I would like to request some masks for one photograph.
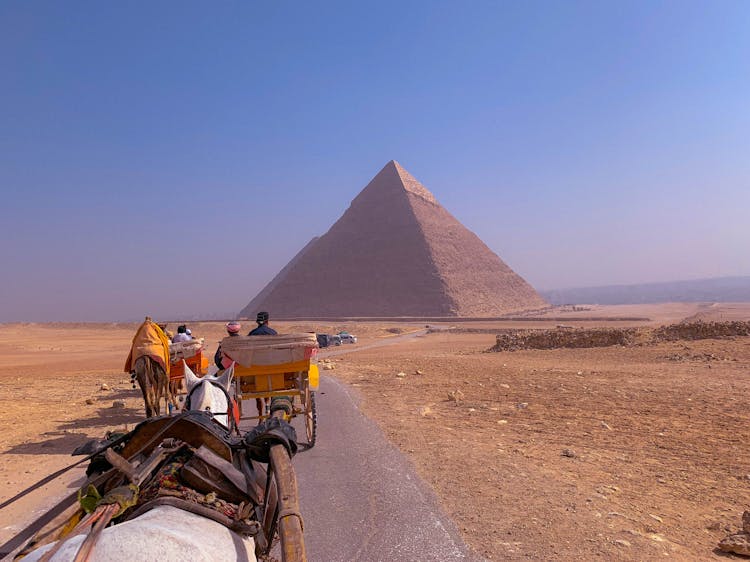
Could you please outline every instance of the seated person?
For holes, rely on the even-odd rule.
[[[180,325],[177,330],[177,334],[172,338],[172,343],[175,343],[189,341],[192,339],[190,335],[187,334],[187,329],[186,325]]]
[[[248,334],[249,336],[260,335],[277,335],[276,331],[268,326],[269,316],[269,312],[262,311],[257,314],[256,321],[258,325],[255,329],[251,330]]]
[[[258,325],[257,327],[249,332],[247,336],[264,335],[277,335],[276,331],[268,326],[269,317],[269,313],[265,311],[262,311],[257,314],[256,321]],[[261,398],[256,398],[256,404],[259,414],[259,422],[264,414],[266,405],[265,400]]]
[[[228,336],[233,337],[238,336],[241,329],[241,323],[234,321],[232,321],[226,324],[226,329]],[[225,367],[222,362],[223,357],[222,356],[221,345],[219,345],[215,354],[214,359],[215,365],[220,369],[224,369]]]

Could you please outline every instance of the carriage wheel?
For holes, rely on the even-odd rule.
[[[312,448],[315,444],[317,437],[317,410],[315,394],[308,386],[305,390],[305,423],[306,435],[308,443],[308,448]]]

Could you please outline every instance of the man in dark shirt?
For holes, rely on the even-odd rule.
[[[256,321],[258,325],[257,327],[249,332],[247,336],[264,335],[277,335],[276,331],[268,326],[269,317],[269,313],[265,311],[262,311],[257,313]],[[255,399],[259,414],[259,423],[261,423],[261,419],[264,414],[266,407],[266,399],[260,398]]]
[[[252,330],[248,334],[249,336],[260,335],[277,335],[276,331],[268,326],[269,316],[269,312],[262,311],[257,314],[256,322],[259,326]]]

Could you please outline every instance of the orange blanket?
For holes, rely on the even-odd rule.
[[[169,374],[170,363],[169,362],[169,341],[167,337],[158,325],[153,322],[148,316],[138,329],[132,341],[131,349],[125,364],[124,371],[129,373],[133,370],[136,360],[142,356],[149,356],[161,364],[167,374]]]

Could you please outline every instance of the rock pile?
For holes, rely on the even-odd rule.
[[[674,324],[653,329],[637,328],[562,328],[539,330],[530,329],[524,330],[508,330],[496,335],[496,344],[489,351],[496,352],[532,349],[583,348],[605,347],[617,345],[628,346],[653,344],[668,341],[709,339],[739,336],[750,336],[750,322],[732,321],[730,322],[699,322]],[[719,360],[719,358],[711,357],[706,360]]]
[[[742,518],[742,531],[730,535],[724,538],[719,544],[719,549],[725,552],[729,552],[745,556],[750,556],[750,511],[744,511]]]
[[[750,322],[736,321],[728,322],[704,322],[682,323],[665,326],[654,329],[652,337],[654,341],[694,340],[720,338],[736,336],[750,336]]]
[[[638,333],[638,329],[612,329],[608,328],[596,329],[559,329],[548,330],[519,330],[502,333],[496,336],[496,345],[489,351],[513,351],[525,349],[589,348],[598,347],[604,347],[616,345],[632,345],[635,341]]]

